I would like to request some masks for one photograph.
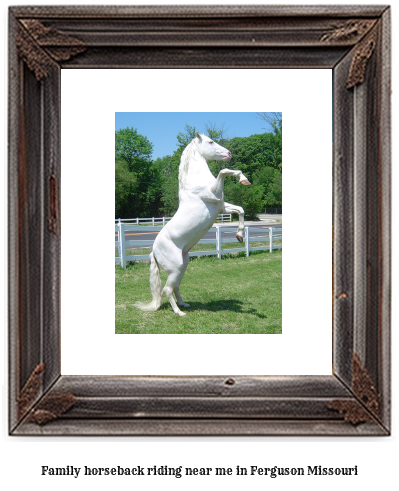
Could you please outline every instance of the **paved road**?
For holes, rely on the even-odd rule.
[[[143,226],[143,231],[127,231],[125,234],[125,240],[154,240],[159,232],[144,232],[145,228]],[[253,223],[254,222],[245,225],[251,228],[260,228],[265,229],[264,234],[261,232],[257,232],[257,236],[268,235],[269,233],[269,228],[270,226],[278,228],[282,228],[282,223],[273,223],[267,224],[264,222],[259,222]],[[223,239],[231,237],[236,242],[235,231],[231,232],[225,232],[223,235]],[[215,239],[215,232],[209,232],[202,238],[207,239]],[[231,227],[236,228],[238,226],[238,222],[232,222]],[[115,240],[117,240],[117,234],[115,234]],[[227,223],[223,226],[226,227]]]

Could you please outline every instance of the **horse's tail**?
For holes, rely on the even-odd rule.
[[[151,262],[150,267],[150,287],[152,295],[152,300],[149,304],[145,304],[141,302],[136,302],[133,306],[143,311],[156,311],[160,307],[162,300],[162,284],[160,274],[159,267],[153,252],[150,255]]]

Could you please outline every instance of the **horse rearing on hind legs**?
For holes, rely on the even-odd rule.
[[[216,160],[229,161],[231,157],[231,152],[206,136],[196,133],[196,137],[187,146],[183,152],[179,168],[179,207],[176,213],[156,237],[150,257],[150,285],[152,296],[152,300],[149,304],[137,303],[134,306],[144,311],[155,311],[160,307],[163,293],[167,296],[174,312],[180,316],[187,316],[178,307],[191,307],[182,300],[179,290],[180,284],[189,262],[189,251],[206,233],[212,227],[220,213],[238,213],[239,217],[238,230],[236,236],[239,241],[243,242],[244,218],[244,211],[242,207],[225,202],[223,192],[225,176],[236,176],[241,184],[249,185],[250,183],[240,170],[231,170],[226,168],[220,171],[218,177],[214,177],[208,167],[207,160]],[[163,291],[159,270],[159,265],[167,272],[168,277]]]

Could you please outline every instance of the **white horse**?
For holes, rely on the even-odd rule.
[[[249,185],[250,183],[240,170],[231,170],[226,168],[220,171],[217,179],[213,176],[208,167],[207,160],[222,160],[228,162],[231,158],[231,152],[206,136],[196,133],[196,137],[187,146],[183,152],[179,168],[179,208],[173,217],[160,232],[154,241],[153,250],[150,256],[151,261],[150,270],[150,286],[153,300],[149,304],[137,303],[133,305],[144,311],[155,311],[160,307],[163,293],[167,296],[174,312],[180,316],[187,316],[178,307],[191,307],[182,300],[179,290],[180,284],[189,262],[189,251],[206,233],[212,227],[219,213],[238,213],[239,217],[238,230],[236,236],[239,241],[243,242],[244,218],[244,211],[242,207],[224,202],[223,190],[225,177],[231,175],[236,176],[241,184]],[[158,264],[168,273],[168,278],[163,291]],[[173,292],[177,300],[173,299]]]

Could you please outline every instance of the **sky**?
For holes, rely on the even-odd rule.
[[[184,132],[186,124],[195,128],[199,133],[205,133],[205,128],[207,124],[214,124],[216,128],[224,126],[225,132],[223,136],[229,139],[237,136],[244,137],[265,132],[266,131],[272,131],[270,125],[259,117],[257,113],[233,112],[220,113],[208,112],[195,113],[191,112],[182,113],[150,112],[143,113],[137,112],[117,112],[115,115],[115,129],[117,130],[128,127],[132,127],[136,129],[139,134],[146,136],[153,145],[153,159],[167,155],[172,155],[177,148],[177,139],[176,137],[179,132]]]

